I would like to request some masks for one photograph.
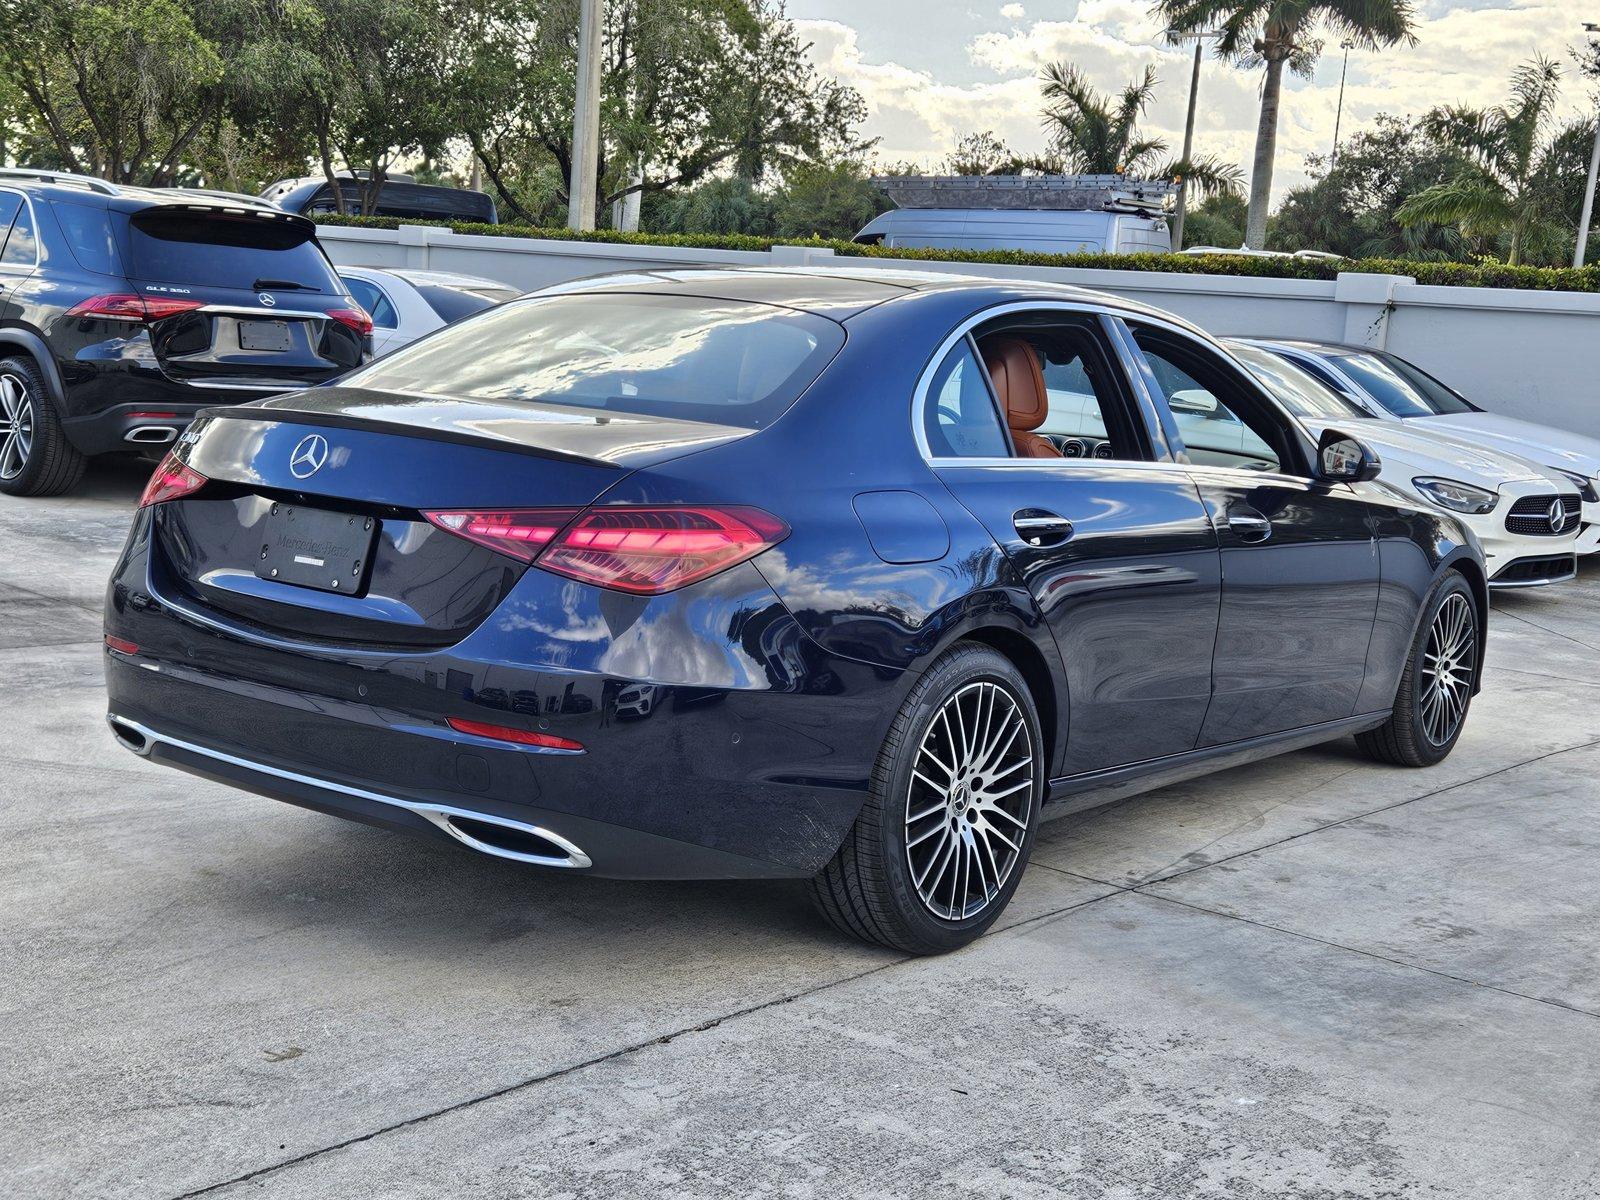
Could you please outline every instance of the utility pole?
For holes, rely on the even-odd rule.
[[[599,156],[603,13],[602,0],[581,0],[574,129],[569,194],[568,227],[576,231],[593,230],[596,224],[597,186],[596,170]]]
[[[1338,152],[1342,119],[1342,109],[1348,65],[1349,51],[1357,44],[1351,39],[1345,39],[1341,44],[1344,53],[1342,66],[1332,150],[1330,160],[1330,165],[1336,165]]]
[[[1585,262],[1589,229],[1593,215],[1597,178],[1600,173],[1600,112],[1597,112],[1596,134],[1589,167],[1584,198],[1578,230],[1573,263],[1574,267],[1582,267]],[[1591,35],[1600,34],[1600,25],[1586,22],[1583,28]]]
[[[1192,33],[1185,33],[1169,28],[1167,35],[1170,42],[1176,43],[1193,38],[1195,44],[1181,160],[1186,166],[1191,158],[1204,39],[1221,35],[1215,31],[1199,31]],[[1171,236],[1174,253],[1182,251],[1187,202],[1187,177],[1180,177],[1176,198],[1176,207]]]

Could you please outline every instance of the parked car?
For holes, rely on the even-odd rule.
[[[1540,424],[1487,412],[1442,382],[1396,354],[1367,348],[1305,341],[1251,339],[1294,362],[1375,417],[1388,421],[1405,421],[1427,429],[1451,431],[1476,444],[1518,455],[1570,480],[1582,496],[1581,524],[1576,544],[1579,556],[1600,552],[1600,440]]]
[[[125,747],[156,761],[350,819],[443,837],[499,858],[615,877],[809,877],[818,906],[841,930],[914,953],[948,950],[987,930],[1015,892],[1040,821],[1184,777],[1350,734],[1377,760],[1424,767],[1452,751],[1481,678],[1487,576],[1475,538],[1456,517],[1371,485],[1378,459],[1342,428],[1312,439],[1234,359],[1193,326],[1136,304],[1057,285],[807,268],[802,271],[687,271],[600,278],[484,311],[323,387],[207,413],[151,478],[108,592],[105,624],[110,727]],[[1261,440],[1259,470],[1189,462],[1160,377],[1169,368],[1192,378]],[[1109,434],[1109,455],[1070,461],[1036,431],[1050,418],[1042,368],[1081,362]]]
[[[340,266],[338,272],[348,291],[373,318],[374,354],[382,354],[406,344],[427,333],[522,294],[518,289],[484,278],[444,272]]]
[[[311,222],[262,204],[178,189],[143,190],[61,173],[0,169],[0,443],[0,491],[22,495],[57,495],[75,486],[90,455],[171,444],[199,408],[314,384],[358,365],[370,349],[371,321],[345,290],[317,242]]]
[[[417,183],[412,176],[396,173],[385,177],[369,215],[498,224],[497,209],[492,196],[476,190]],[[338,212],[338,193],[323,175],[276,181],[263,190],[261,197],[288,211],[312,216]],[[341,171],[338,178],[347,213],[361,213],[366,182],[364,177]]]
[[[1580,495],[1570,479],[1560,474],[1551,477],[1529,460],[1474,444],[1464,437],[1417,422],[1380,421],[1288,360],[1259,345],[1226,338],[1223,343],[1315,437],[1332,426],[1353,430],[1380,455],[1383,465],[1382,482],[1417,502],[1453,512],[1477,536],[1485,555],[1491,589],[1537,587],[1570,579],[1576,574],[1575,545],[1580,526]],[[1185,426],[1185,443],[1193,447],[1200,436]]]

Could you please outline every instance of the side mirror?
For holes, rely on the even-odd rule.
[[[1378,476],[1382,464],[1372,449],[1359,439],[1333,429],[1326,429],[1319,440],[1317,469],[1319,479],[1328,482],[1356,483],[1370,480]]]
[[[1208,392],[1198,389],[1185,389],[1174,392],[1169,399],[1169,407],[1175,414],[1180,413],[1201,416],[1209,419],[1218,413],[1218,403],[1215,397]]]

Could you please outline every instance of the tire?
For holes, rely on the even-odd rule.
[[[88,460],[67,439],[59,417],[38,368],[29,358],[19,357],[0,358],[0,492],[22,496],[50,496],[63,494],[75,487],[82,477]]]
[[[962,641],[938,659],[918,681],[895,718],[873,770],[869,797],[834,858],[812,881],[813,898],[824,916],[842,932],[910,954],[934,954],[959,948],[986,932],[1009,903],[1028,861],[1038,823],[1046,773],[1038,714],[1025,680],[1009,660],[986,646]]]
[[[1470,587],[1459,573],[1448,569],[1434,585],[1427,598],[1389,720],[1377,729],[1357,735],[1358,746],[1370,757],[1381,762],[1412,767],[1432,766],[1448,756],[1461,735],[1468,713],[1479,667],[1481,615]],[[1441,646],[1445,649],[1443,674],[1446,682],[1441,683],[1437,661]]]

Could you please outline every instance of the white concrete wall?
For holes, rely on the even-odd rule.
[[[1343,274],[1334,282],[1142,272],[837,258],[830,251],[780,246],[769,252],[744,252],[459,235],[438,227],[404,226],[396,231],[324,225],[318,235],[336,264],[378,267],[405,266],[480,275],[529,290],[601,274],[656,269],[836,262],[854,267],[914,268],[1004,278],[1051,280],[1106,291],[1176,313],[1218,335],[1252,334],[1342,341],[1388,348],[1415,362],[1486,408],[1600,438],[1600,294],[1422,286],[1407,277]]]

